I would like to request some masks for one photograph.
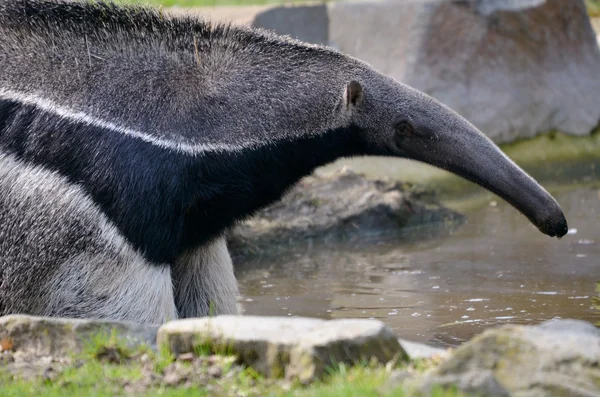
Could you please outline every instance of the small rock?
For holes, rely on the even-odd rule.
[[[146,353],[145,353],[139,357],[139,361],[144,364],[145,364],[151,361],[151,357]]]
[[[522,326],[510,325],[488,330],[455,350],[449,358],[417,382],[421,388],[426,390],[435,384],[455,384],[467,393],[480,393],[484,395],[509,395],[518,397],[541,396],[558,396],[587,397],[600,395],[600,331],[591,324],[575,320],[555,320],[536,326]]]
[[[186,380],[185,379],[182,375],[175,372],[172,372],[165,375],[164,380],[165,384],[169,385],[170,386],[176,386],[184,382]]]
[[[382,323],[374,320],[324,320],[300,318],[240,316],[219,316],[210,318],[180,320],[165,324],[158,331],[158,345],[166,344],[175,355],[193,352],[196,345],[209,342],[213,351],[236,355],[241,363],[251,366],[264,375],[275,377],[285,377],[305,382],[324,375],[329,366],[339,363],[354,363],[373,360],[384,363],[399,357],[402,361],[408,357],[393,332]]]
[[[214,378],[220,378],[222,375],[222,368],[221,368],[218,366],[210,366],[208,369],[208,375]]]
[[[186,353],[178,356],[177,359],[180,361],[186,362],[190,362],[194,361],[195,357],[196,356],[192,353]]]
[[[184,383],[188,380],[191,371],[189,367],[185,367],[180,363],[176,362],[165,368],[163,381],[166,385],[171,386],[176,386],[180,385]]]

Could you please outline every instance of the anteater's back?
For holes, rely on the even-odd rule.
[[[227,52],[225,48],[241,45],[244,34],[239,30],[232,31],[226,26],[219,25],[213,26],[200,21],[184,18],[171,19],[162,16],[157,11],[140,7],[120,7],[110,3],[92,2],[70,2],[35,0],[0,0],[0,63],[3,71],[0,75],[0,97],[18,97],[23,100],[90,116],[124,128],[141,131],[158,138],[188,141],[191,134],[189,126],[176,125],[182,113],[192,114],[192,108],[200,108],[203,94],[215,90],[212,81],[221,79],[219,73],[235,73],[226,62]],[[216,62],[221,63],[219,68],[211,67]]]
[[[3,71],[0,75],[0,97],[18,96],[23,100],[75,113],[80,113],[126,129],[143,132],[169,146],[167,140],[177,145],[232,143],[256,138],[244,133],[260,120],[251,118],[252,114],[266,114],[279,107],[282,115],[293,119],[295,110],[280,105],[289,100],[289,90],[295,90],[298,101],[315,99],[304,89],[298,90],[298,66],[326,76],[334,73],[332,67],[320,61],[324,58],[346,63],[346,58],[329,50],[245,28],[207,22],[190,17],[167,16],[156,10],[138,6],[125,7],[103,2],[65,2],[58,0],[0,0],[0,63]],[[225,131],[220,130],[220,116],[226,110],[228,116],[248,124],[237,128],[241,135],[231,139]],[[279,125],[264,125],[265,129],[282,130]],[[316,119],[321,109],[310,109]],[[250,115],[247,110],[251,106],[255,109]]]

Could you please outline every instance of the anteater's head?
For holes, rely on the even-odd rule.
[[[495,144],[464,118],[428,95],[375,73],[371,70],[361,79],[349,79],[339,108],[347,121],[361,131],[371,154],[387,155],[417,160],[447,170],[482,186],[503,198],[527,217],[541,232],[553,237],[562,237],[568,232],[567,222],[559,205],[550,194],[499,150]]]

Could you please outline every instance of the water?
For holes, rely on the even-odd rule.
[[[454,200],[453,205],[467,215],[469,221],[445,236],[419,241],[409,241],[405,238],[395,236],[320,246],[317,241],[277,254],[235,258],[245,314],[292,316],[309,316],[323,318],[374,318],[382,320],[404,338],[442,346],[455,346],[488,327],[504,323],[531,324],[555,318],[578,318],[596,323],[600,321],[600,312],[594,308],[598,301],[597,282],[600,278],[600,182],[593,163],[591,167],[575,167],[580,173],[583,168],[593,171],[582,177],[586,184],[557,184],[560,188],[550,190],[561,204],[569,222],[570,233],[560,240],[550,238],[537,231],[522,215],[496,196],[485,193],[466,201]]]

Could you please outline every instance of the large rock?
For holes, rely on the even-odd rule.
[[[272,31],[282,35],[289,35],[300,40],[316,44],[328,44],[328,22],[327,9],[325,4],[321,4],[310,6],[276,7],[259,13],[254,19],[253,24]]]
[[[295,187],[280,201],[259,212],[256,216],[235,228],[229,238],[230,249],[234,252],[241,250],[257,250],[264,246],[271,248],[275,245],[283,247],[294,241],[316,238],[320,240],[347,238],[359,235],[371,235],[397,233],[410,230],[412,236],[425,237],[442,233],[459,225],[465,220],[464,216],[439,204],[430,192],[422,191],[403,183],[379,180],[372,181],[345,168],[328,175],[314,175],[306,179]],[[427,224],[435,224],[433,228],[413,228]]]
[[[486,331],[455,350],[451,356],[422,380],[418,381],[419,387],[427,389],[436,384],[448,385],[452,384],[457,385],[465,391],[483,395],[509,395],[519,397],[555,396],[588,397],[600,395],[600,330],[591,324],[575,320],[557,320],[544,323],[538,326],[523,326],[509,325]]]
[[[313,13],[327,13],[327,18],[319,17],[303,24],[279,24],[269,19],[294,12],[292,7],[281,11],[270,10],[254,19],[254,25],[267,28],[274,27],[278,33],[286,33],[304,40],[327,28],[329,44],[344,52],[366,61],[382,72],[436,97],[472,122],[496,142],[507,142],[553,130],[578,135],[588,134],[599,124],[600,112],[600,51],[582,0],[467,0],[461,1],[439,0],[331,2],[327,7],[314,8]],[[305,6],[299,13],[309,15]],[[325,41],[320,36],[316,42]]]
[[[145,344],[151,347],[155,345],[157,327],[124,322],[37,317],[25,315],[9,315],[0,318],[0,351],[5,350],[15,352],[28,356],[38,356],[69,357],[74,354],[80,352],[97,338],[102,336],[107,337],[113,334],[119,337],[130,345]]]
[[[302,318],[242,316],[219,316],[210,318],[189,319],[170,322],[159,328],[157,342],[159,346],[165,345],[176,355],[197,352],[199,348],[209,348],[213,353],[237,355],[240,362],[250,366],[266,376],[296,379],[305,382],[324,375],[328,367],[341,363],[352,363],[368,362],[374,359],[383,364],[394,359],[406,359],[407,355],[390,329],[381,322],[374,320],[325,320]]]

